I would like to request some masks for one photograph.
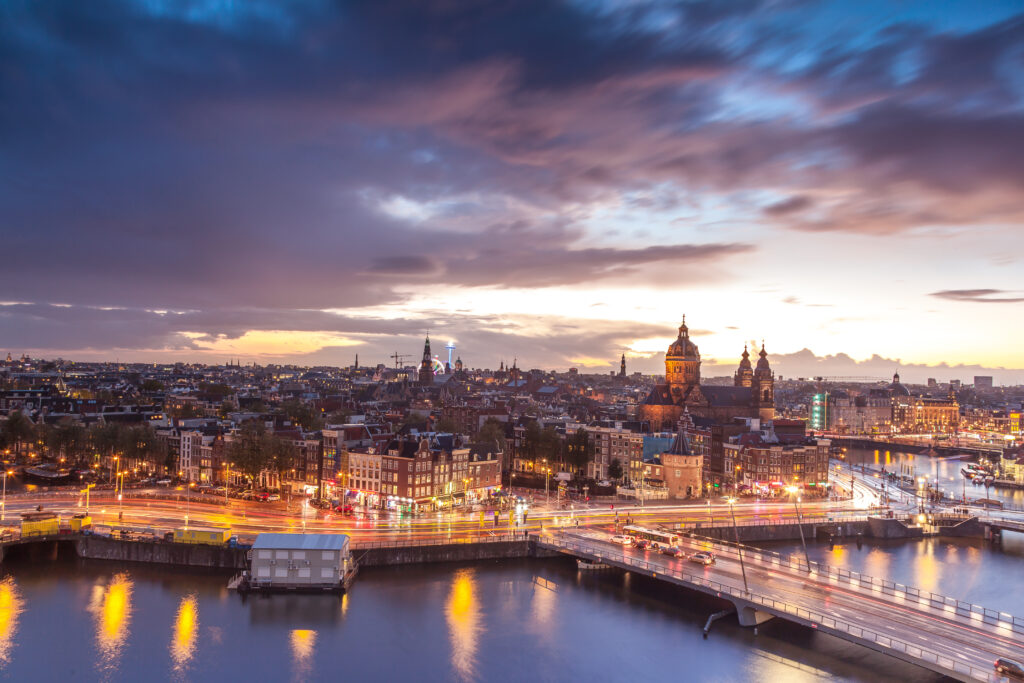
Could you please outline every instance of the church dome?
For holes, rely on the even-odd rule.
[[[759,359],[756,365],[756,374],[759,376],[770,374],[771,371],[769,362],[767,358],[767,354],[763,344],[762,343],[762,348],[759,354]]]
[[[746,344],[744,348],[739,365],[739,367],[742,371],[744,369],[748,370],[752,368]]]
[[[699,352],[698,347],[689,339],[688,332],[688,328],[686,325],[684,315],[683,321],[679,328],[679,336],[668,348],[666,355],[672,357],[699,357]]]
[[[900,382],[900,378],[898,373],[894,373],[893,382],[889,386],[890,394],[894,396],[911,396],[910,392],[908,388]]]

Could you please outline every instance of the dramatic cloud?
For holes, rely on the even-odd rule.
[[[288,333],[317,333],[316,344],[296,346],[296,356],[309,357],[310,349],[359,343],[382,355],[388,344],[372,335],[407,334],[436,320],[416,308],[426,296],[450,295],[462,328],[516,311],[486,309],[489,294],[550,288],[666,291],[664,318],[674,319],[681,295],[734,285],[733,309],[774,270],[790,303],[838,299],[818,290],[826,278],[851,290],[893,240],[924,235],[980,235],[967,260],[1009,264],[1006,254],[1021,253],[1024,218],[1024,14],[1004,5],[958,9],[908,2],[880,17],[860,3],[763,0],[682,2],[401,2],[90,2],[12,1],[0,6],[0,170],[0,299],[27,304],[0,308],[0,334],[15,349],[213,353],[234,339],[256,353],[261,338],[277,353]],[[506,339],[552,354],[549,364],[605,357],[645,335],[607,330],[568,349],[569,331],[551,344],[519,311],[521,330]],[[993,276],[992,291],[943,290],[931,296],[949,301],[1014,302],[1014,283]],[[635,330],[638,307],[625,293],[606,313]],[[915,273],[927,272],[935,258],[909,248]],[[826,261],[832,272],[809,284],[800,272]],[[933,275],[916,293],[949,286]],[[789,324],[813,325],[810,314]],[[869,240],[850,248],[844,237]]]
[[[1010,293],[1003,290],[993,289],[964,289],[962,290],[947,290],[930,293],[930,296],[957,301],[988,303],[1015,303],[1024,302],[1024,297],[1013,297],[997,296]]]

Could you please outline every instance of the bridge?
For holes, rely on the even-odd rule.
[[[681,538],[681,545],[687,553],[710,549],[717,554],[717,564],[705,567],[653,551],[643,551],[611,543],[607,534],[559,532],[535,536],[538,547],[599,562],[710,595],[732,603],[741,625],[755,627],[773,618],[782,618],[962,681],[998,681],[992,665],[998,656],[1024,662],[1024,619],[945,596],[839,568],[758,549],[704,539]]]

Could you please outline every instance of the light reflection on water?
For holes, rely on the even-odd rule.
[[[482,631],[480,610],[476,595],[476,570],[472,568],[465,568],[455,571],[446,606],[446,614],[452,648],[451,657],[451,665],[461,680],[474,680],[476,676],[476,660],[478,641]]]
[[[290,634],[290,641],[293,665],[293,680],[306,680],[312,671],[312,662],[317,634],[316,630],[300,629],[293,629]]]
[[[24,602],[12,577],[6,577],[0,584],[0,668],[5,667],[10,662],[15,643],[15,637],[17,633],[19,617],[23,609]]]
[[[177,674],[184,674],[195,654],[196,638],[199,625],[197,600],[195,594],[190,594],[182,599],[176,616],[170,649],[173,663],[173,671]]]
[[[132,610],[131,601],[133,584],[128,574],[122,572],[115,575],[106,586],[100,583],[94,584],[92,598],[88,608],[95,620],[96,638],[97,669],[101,674],[108,675],[116,671],[128,636]]]

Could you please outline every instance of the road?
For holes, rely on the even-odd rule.
[[[1024,636],[1007,628],[952,613],[947,609],[922,605],[915,599],[843,583],[834,578],[793,569],[745,554],[746,574],[750,592],[816,612],[955,660],[984,672],[992,673],[994,660],[1001,656],[1024,662]],[[611,543],[608,535],[593,531],[578,532],[561,532],[557,535],[581,540],[602,550],[603,557],[627,556],[645,561],[664,574],[673,571],[697,575],[740,590],[745,586],[736,552],[718,553],[716,564],[706,567],[651,551],[644,551]],[[683,539],[683,546],[687,553],[707,549],[706,545],[691,539]]]

